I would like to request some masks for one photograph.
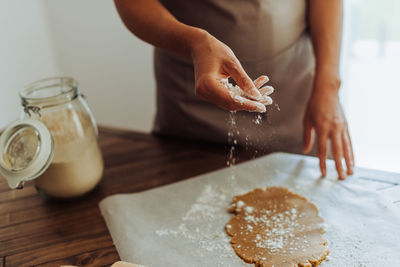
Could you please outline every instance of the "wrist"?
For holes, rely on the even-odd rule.
[[[193,57],[197,47],[208,38],[209,34],[208,32],[204,30],[199,28],[186,25],[185,30],[183,34],[181,35],[185,36],[184,39],[185,45],[190,57],[194,58]]]
[[[338,93],[339,90],[341,86],[341,80],[338,71],[332,71],[328,69],[320,70],[322,69],[318,70],[317,69],[314,79],[314,91],[321,91],[334,93]]]
[[[160,47],[180,55],[187,57],[191,57],[193,53],[193,49],[199,41],[200,42],[208,33],[204,30],[178,22],[173,26],[174,30],[169,33],[168,34],[164,45],[158,45]]]

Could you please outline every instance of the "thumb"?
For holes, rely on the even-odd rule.
[[[304,154],[308,154],[311,150],[314,144],[314,140],[315,138],[313,128],[309,120],[307,119],[305,119],[304,124],[303,143],[303,152]]]
[[[246,93],[248,97],[253,99],[258,100],[262,98],[262,96],[255,86],[253,82],[244,70],[239,61],[237,59],[236,62],[235,62],[228,67],[228,71],[229,75],[233,78],[238,86]]]

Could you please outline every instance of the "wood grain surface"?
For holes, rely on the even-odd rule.
[[[228,148],[220,145],[192,142],[163,137],[158,137],[148,134],[113,129],[101,126],[100,135],[100,142],[105,162],[105,171],[101,183],[89,194],[77,200],[66,202],[47,201],[38,194],[32,183],[26,184],[24,190],[10,190],[5,180],[0,176],[0,267],[43,266],[75,265],[82,266],[108,266],[120,259],[118,255],[100,212],[98,205],[99,201],[107,196],[118,193],[132,193],[179,181],[201,174],[221,168],[226,166]],[[255,155],[250,151],[239,151],[239,161],[247,160]]]

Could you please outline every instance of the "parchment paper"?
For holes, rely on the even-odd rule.
[[[400,175],[364,169],[357,169],[356,174],[344,181],[338,181],[334,169],[333,162],[328,163],[329,174],[327,178],[320,178],[317,158],[281,153],[271,155],[174,184],[139,193],[114,195],[103,200],[99,205],[120,256],[122,260],[147,266],[249,266],[234,254],[224,230],[224,225],[232,215],[227,212],[232,196],[250,191],[257,187],[265,187],[273,185],[284,186],[307,197],[319,207],[321,216],[325,219],[327,231],[325,235],[331,252],[328,259],[321,266],[400,266],[400,208],[396,206],[400,199]]]

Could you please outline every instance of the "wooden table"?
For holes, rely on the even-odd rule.
[[[148,134],[111,129],[102,127],[100,131],[100,142],[105,162],[105,170],[103,179],[99,186],[87,196],[78,200],[60,203],[48,201],[39,196],[32,183],[26,184],[24,190],[10,190],[4,179],[0,177],[0,267],[41,266],[77,265],[82,266],[108,266],[119,259],[118,255],[100,212],[98,206],[99,201],[107,196],[118,193],[130,193],[144,190],[185,179],[197,175],[221,168],[226,166],[228,147],[158,137]],[[242,151],[240,160],[245,160],[251,157],[253,153]]]

